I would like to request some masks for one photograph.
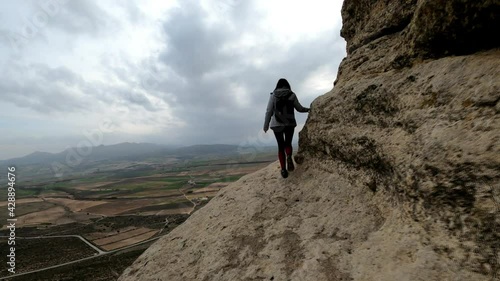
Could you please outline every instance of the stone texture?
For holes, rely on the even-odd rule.
[[[286,180],[279,177],[279,163],[274,163],[266,168],[243,178],[221,191],[207,206],[195,213],[182,225],[153,245],[130,267],[125,272],[119,280],[326,280],[447,280],[488,280],[486,276],[463,269],[447,257],[436,252],[425,229],[403,212],[387,201],[386,194],[369,192],[364,185],[353,183],[343,175],[350,172],[340,165],[333,163],[329,166],[334,172],[319,170],[312,162],[303,165]]]
[[[150,247],[119,279],[124,280],[499,280],[500,268],[500,46],[497,35],[499,1],[445,0],[345,0],[342,12],[344,23],[342,34],[347,41],[348,55],[341,64],[334,89],[314,101],[307,122],[299,137],[299,153],[295,159],[302,164],[285,180],[280,178],[277,163],[241,179],[223,190],[206,206],[169,234]]]
[[[420,0],[415,13],[408,29],[408,35],[405,39],[410,42],[415,50],[426,56],[435,57],[449,55],[462,55],[500,46],[500,36],[495,36],[498,32],[500,25],[498,16],[500,13],[500,1],[496,0],[483,0],[479,1],[475,0]]]
[[[385,1],[373,0],[352,0],[350,1],[345,1],[342,8],[343,24],[341,32],[342,37],[347,40],[347,47],[348,55],[361,46],[378,38],[401,31],[409,24],[416,8],[416,4],[417,0],[389,0]]]
[[[333,91],[315,100],[312,106],[312,112],[300,136],[300,153],[305,162],[312,161],[323,170],[334,172],[337,168],[330,163],[340,163],[347,170],[342,175],[350,179],[353,185],[364,185],[369,189],[383,194],[423,227],[431,237],[431,243],[436,251],[449,257],[469,270],[489,274],[498,271],[498,252],[500,248],[499,226],[500,170],[500,117],[495,107],[499,99],[500,53],[497,49],[464,57],[449,57],[420,63],[410,68],[389,71],[375,75],[354,75],[347,81],[338,84]],[[492,270],[483,271],[483,266]]]

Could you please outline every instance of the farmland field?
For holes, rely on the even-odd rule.
[[[72,175],[65,178],[51,178],[46,175],[35,177],[23,182],[21,176],[16,188],[16,234],[18,238],[19,261],[17,265],[17,272],[30,272],[42,268],[43,272],[34,272],[12,279],[29,280],[29,276],[50,276],[57,273],[57,278],[70,277],[73,272],[65,272],[64,269],[78,268],[83,276],[96,276],[85,271],[85,267],[77,264],[95,264],[92,260],[100,260],[117,264],[117,269],[111,265],[97,270],[112,280],[118,275],[115,271],[126,267],[149,245],[187,219],[189,215],[206,205],[220,190],[241,177],[265,166],[276,159],[273,154],[262,154],[253,162],[246,162],[234,156],[223,158],[200,158],[164,161],[116,162],[96,163],[97,168],[89,166],[79,175]],[[3,243],[8,233],[6,226],[7,212],[0,212],[1,225],[0,234]],[[6,194],[0,194],[0,207],[7,209],[6,202]],[[49,256],[45,259],[36,253],[50,250],[54,257]],[[124,255],[126,262],[116,260],[116,255]],[[4,270],[0,272],[0,277],[10,274]],[[53,269],[46,268],[53,265],[61,265]]]

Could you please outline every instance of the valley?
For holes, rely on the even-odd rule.
[[[273,152],[261,151],[250,160],[240,154],[217,155],[213,153],[192,157],[172,157],[166,161],[159,159],[151,159],[111,161],[97,161],[93,166],[88,164],[81,170],[66,177],[47,180],[48,176],[43,174],[23,182],[21,176],[16,187],[16,274],[9,273],[6,267],[0,271],[0,279],[7,277],[15,277],[11,280],[51,280],[59,278],[75,276],[73,271],[78,268],[81,278],[72,280],[108,280],[113,279],[151,244],[183,222],[194,212],[200,209],[214,197],[218,191],[241,177],[264,167],[276,159]],[[0,233],[0,253],[5,257],[8,253],[7,239],[9,234],[7,224],[3,224]],[[0,222],[5,223],[8,218],[6,194],[1,193],[0,208],[5,208],[5,212],[0,212]],[[87,273],[84,264],[93,264]]]

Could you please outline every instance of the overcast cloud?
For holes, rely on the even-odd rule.
[[[149,142],[180,145],[220,143],[238,144],[256,138],[262,130],[265,109],[269,95],[279,78],[287,77],[303,106],[309,106],[312,101],[332,88],[339,63],[345,55],[345,42],[340,36],[341,21],[340,12],[342,1],[309,0],[305,1],[243,1],[229,0],[197,1],[186,0],[178,1],[94,1],[74,0],[18,1],[0,0],[0,70],[2,74],[0,87],[0,159],[12,158],[38,151],[56,152],[78,144],[86,132],[98,130],[101,122],[112,122],[113,128],[104,133],[102,141],[105,145],[123,142]],[[306,119],[306,114],[298,114],[299,130]],[[263,141],[273,145],[274,139],[268,135]]]

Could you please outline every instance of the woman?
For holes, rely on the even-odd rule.
[[[294,171],[294,166],[292,156],[292,140],[294,132],[294,129],[297,125],[294,114],[294,109],[300,112],[309,112],[309,108],[303,107],[299,102],[296,96],[292,91],[290,85],[286,79],[280,78],[275,89],[271,94],[266,111],[264,127],[264,132],[267,132],[270,126],[274,132],[278,145],[278,156],[281,168],[281,174],[283,178],[288,178],[288,171]]]

